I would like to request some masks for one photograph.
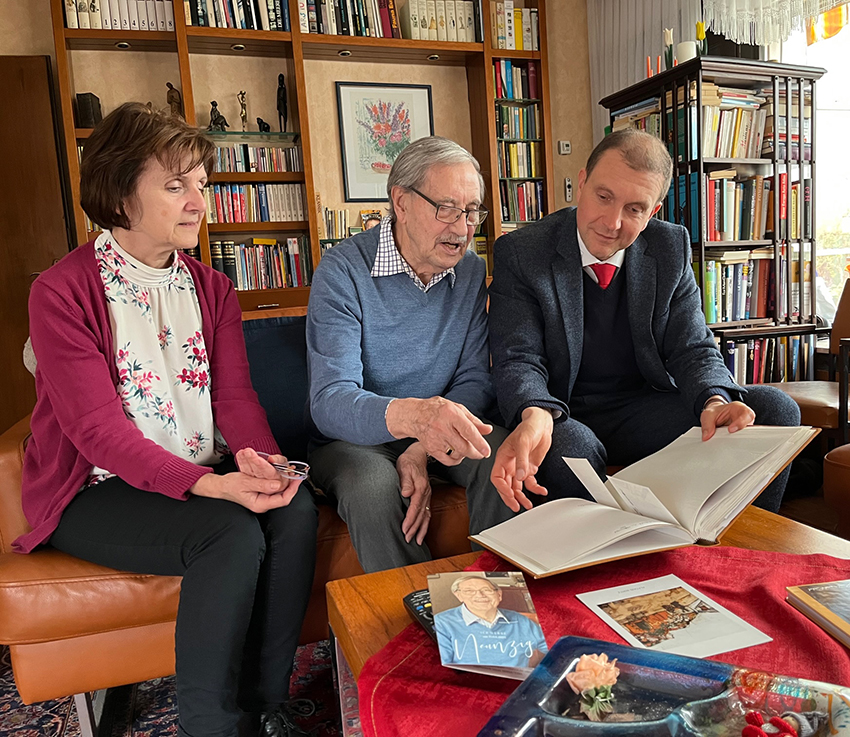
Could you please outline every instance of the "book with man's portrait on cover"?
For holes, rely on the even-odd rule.
[[[452,572],[427,576],[436,633],[442,664],[454,669],[523,680],[549,651],[522,573],[516,572]]]

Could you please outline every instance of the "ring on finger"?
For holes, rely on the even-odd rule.
[[[451,456],[453,454],[454,450],[452,447],[450,447],[445,451],[445,455],[447,456]]]
[[[430,506],[425,505],[427,506],[425,506],[425,511],[430,512]]]

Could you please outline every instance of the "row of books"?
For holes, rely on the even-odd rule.
[[[439,40],[465,42],[482,42],[484,37],[481,35],[480,4],[471,0],[397,0],[390,4],[390,19],[394,8],[398,11],[402,38],[416,40]]]
[[[544,216],[544,205],[543,182],[538,180],[534,181],[517,182],[501,180],[499,184],[502,220],[514,222],[529,222],[538,220]]]
[[[496,103],[495,107],[496,127],[499,137],[506,139],[536,139],[541,137],[542,131],[539,105],[535,104],[524,106],[508,105]]]
[[[767,115],[766,110],[752,107],[734,107],[725,109],[715,106],[704,106],[703,111],[703,156],[723,158],[760,158]]]
[[[347,210],[343,209],[337,209],[323,208],[324,238],[338,240],[346,238],[349,232],[349,214]]]
[[[183,0],[185,13],[186,23],[193,26],[273,31],[290,31],[288,0]]]
[[[298,0],[299,24],[302,33],[430,40],[453,42],[481,42],[483,38],[481,31],[480,0]]]
[[[494,88],[497,100],[538,100],[538,74],[537,65],[535,61],[522,62],[512,61],[507,59],[493,61]]]
[[[722,241],[763,240],[768,231],[772,232],[774,228],[773,217],[772,178],[759,175],[736,180],[737,172],[733,170],[723,170],[705,176],[706,208],[706,240],[711,242]]]
[[[542,177],[541,149],[542,143],[536,141],[524,142],[497,141],[499,176],[503,178],[531,178]]]
[[[762,338],[738,343],[728,340],[725,349],[726,364],[738,384],[742,385],[805,380],[808,375],[808,371],[814,360],[815,336],[811,335]]]
[[[523,50],[539,50],[539,22],[538,9],[534,7],[526,7],[525,0],[504,0],[497,2],[490,2],[490,14],[491,44],[494,49]]]
[[[173,0],[64,0],[65,24],[68,29],[100,29],[124,31],[174,31],[174,13]]]
[[[781,102],[777,107],[779,114],[774,125],[773,103],[762,94],[754,94],[750,90],[731,88],[720,88],[710,83],[703,83],[702,107],[702,153],[705,158],[770,158],[776,149],[778,158],[785,158],[785,145],[788,138],[786,128],[785,104]],[[660,98],[651,98],[612,113],[612,130],[634,127],[662,137],[662,126]],[[696,102],[692,102],[689,106],[677,105],[678,161],[684,161],[686,128],[691,127],[690,154],[696,156],[697,148]],[[803,160],[811,160],[811,109],[804,107],[803,130]],[[800,121],[799,117],[791,117],[791,159],[798,159]],[[672,155],[673,111],[670,105],[672,93],[668,93],[667,124],[668,145]],[[717,95],[711,96],[707,87],[716,91]]]
[[[736,173],[733,169],[720,172],[713,172],[706,177],[706,241],[762,240],[769,235],[773,235],[775,198],[773,183],[774,178],[757,175],[735,180]],[[812,179],[806,176],[802,182],[792,182],[790,194],[790,213],[788,209],[788,172],[780,171],[779,176],[779,240],[808,240],[813,236]]]
[[[204,189],[207,205],[207,217],[209,223],[237,223],[302,221],[306,219],[301,184],[272,184],[260,183],[256,184],[215,184]]]
[[[772,253],[742,251],[730,254],[730,260],[716,260],[707,252],[703,276],[703,306],[707,324],[714,324],[770,317],[774,311],[776,289]],[[693,269],[698,270],[699,264],[695,260]]]
[[[216,153],[216,170],[220,172],[260,172],[265,173],[288,172],[303,172],[303,161],[300,147],[253,146],[253,145],[237,143],[231,146],[218,146]]]
[[[274,239],[252,238],[243,243],[237,243],[233,241],[210,241],[212,267],[228,276],[234,284],[237,290],[248,290],[310,286],[313,270],[312,257],[307,239],[302,236],[286,238],[282,243]]]

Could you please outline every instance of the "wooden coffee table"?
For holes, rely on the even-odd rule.
[[[474,562],[481,553],[467,554],[392,570],[333,581],[327,584],[329,622],[353,675],[358,677],[367,659],[377,652],[412,621],[401,603],[403,596],[415,590],[427,587],[427,575],[431,574],[463,570]],[[728,530],[721,541],[721,545],[758,550],[800,554],[822,553],[850,560],[850,541],[845,540],[757,508],[749,507]]]

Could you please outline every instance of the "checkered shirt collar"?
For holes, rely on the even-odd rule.
[[[421,291],[426,292],[448,275],[450,275],[450,286],[454,286],[456,276],[454,268],[448,269],[432,277],[426,286],[401,255],[396,246],[392,230],[392,223],[387,216],[381,220],[378,244],[375,261],[370,273],[373,278],[391,276],[401,273],[407,274]]]

